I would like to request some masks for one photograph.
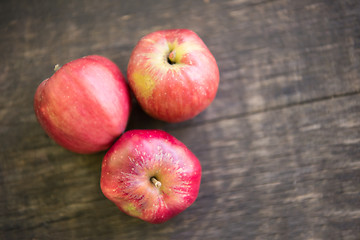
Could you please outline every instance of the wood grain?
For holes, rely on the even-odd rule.
[[[153,1],[148,0],[118,1],[27,1],[13,0],[0,2],[0,239],[253,239],[359,239],[360,231],[360,2],[355,0],[334,1],[322,0],[287,1],[283,0]],[[166,130],[185,143],[200,159],[203,169],[203,177],[198,199],[189,209],[173,219],[161,225],[151,225],[123,214],[102,195],[99,185],[101,160],[104,154],[80,155],[72,153],[58,146],[47,136],[36,121],[33,111],[33,95],[38,84],[53,74],[53,66],[90,54],[104,55],[116,62],[124,73],[133,47],[142,36],[153,31],[167,28],[190,28],[199,34],[217,59],[221,74],[221,81],[217,97],[210,107],[194,119],[178,124],[169,124],[149,118],[135,102],[128,129],[143,128],[158,128]]]

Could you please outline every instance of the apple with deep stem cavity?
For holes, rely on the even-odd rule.
[[[164,30],[151,33],[145,36],[138,42],[131,55],[128,65],[127,74],[130,86],[134,93],[137,100],[145,112],[155,118],[168,122],[180,122],[193,118],[209,106],[215,97],[218,88],[219,80],[219,70],[215,59],[207,47],[197,34],[190,30],[186,29],[174,29],[170,30]]]
[[[93,153],[108,149],[115,140],[122,134],[126,127],[129,116],[131,104],[129,90],[124,78],[119,68],[110,60],[101,56],[93,55],[77,59],[68,63],[61,67],[49,78],[45,80],[38,86],[34,99],[34,108],[38,121],[49,136],[62,146],[69,150],[79,153]]]
[[[196,157],[186,146],[174,137],[167,133],[161,130],[131,130],[123,134],[120,138],[108,151],[103,160],[101,176],[101,187],[102,191],[106,197],[117,205],[119,209],[131,216],[137,217],[151,223],[161,223],[166,221],[186,209],[194,202],[197,197],[200,185],[201,175],[201,168],[199,160]]]

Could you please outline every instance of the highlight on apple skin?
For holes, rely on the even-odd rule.
[[[34,99],[34,108],[37,119],[47,134],[59,144],[65,148],[74,152],[81,153],[93,153],[108,149],[117,137],[121,135],[125,129],[129,116],[131,106],[129,90],[124,78],[119,68],[110,60],[101,56],[94,55],[88,56],[69,62],[56,71],[50,78],[43,81],[37,88]]]
[[[197,197],[199,190],[201,178],[201,168],[199,160],[196,157],[186,146],[174,137],[167,133],[161,130],[132,130],[124,133],[120,138],[108,151],[103,160],[100,185],[103,193],[106,197],[117,205],[119,209],[127,214],[151,223],[161,223],[166,221],[183,211],[193,203]]]
[[[154,32],[145,36],[138,42],[131,55],[128,65],[127,74],[130,86],[137,100],[145,112],[155,118],[168,122],[180,122],[193,118],[209,106],[215,98],[219,83],[219,70],[215,59],[207,47],[197,34],[190,30],[186,29],[173,29]]]

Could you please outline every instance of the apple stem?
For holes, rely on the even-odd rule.
[[[175,64],[174,63],[176,62],[175,57],[176,57],[176,53],[174,49],[173,51],[170,52],[168,56],[169,63]]]
[[[156,179],[155,177],[151,177],[151,179],[150,179],[153,184],[154,184],[156,188],[160,188],[161,186],[161,182]]]
[[[57,64],[54,66],[54,70],[55,72],[59,70],[61,67],[59,64]]]

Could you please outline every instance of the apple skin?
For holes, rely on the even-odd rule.
[[[43,81],[37,88],[34,99],[34,108],[36,116],[40,124],[49,136],[60,145],[71,151],[79,153],[93,153],[108,149],[115,140],[122,134],[126,127],[129,116],[131,105],[129,90],[124,78],[119,68],[110,60],[101,56],[93,55],[77,59],[66,64],[56,71],[50,78]]]
[[[183,211],[193,203],[197,197],[199,190],[201,178],[201,166],[199,161],[193,153],[182,143],[174,137],[167,133],[161,130],[131,130],[123,134],[120,138],[108,151],[103,160],[100,185],[103,193],[106,197],[117,205],[119,209],[127,214],[151,223],[162,223],[173,217]],[[155,184],[160,181],[161,186]],[[153,177],[158,181],[153,182]]]
[[[138,42],[131,55],[128,65],[127,74],[130,86],[137,100],[145,112],[154,118],[169,122],[180,122],[193,118],[209,106],[215,97],[219,83],[219,70],[215,59],[207,47],[197,34],[190,30],[186,29],[173,29],[154,32],[145,36]]]

